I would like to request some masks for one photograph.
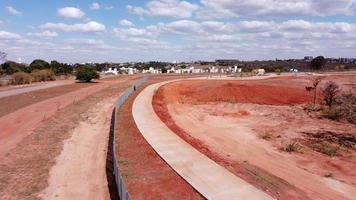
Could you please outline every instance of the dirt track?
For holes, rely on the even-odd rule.
[[[31,92],[44,89],[66,85],[73,84],[74,82],[73,80],[70,80],[66,81],[55,81],[51,82],[39,83],[27,86],[20,87],[14,88],[15,87],[6,88],[2,88],[0,91],[0,98],[8,97],[9,96],[18,95],[24,93]]]
[[[67,141],[76,141],[80,146],[78,153],[71,142],[67,142],[64,153],[70,150],[75,150],[69,154],[77,159],[75,167],[68,169],[74,174],[78,174],[82,179],[82,187],[75,191],[79,193],[85,191],[93,196],[107,197],[106,190],[105,162],[106,154],[106,146],[108,131],[110,125],[105,124],[110,122],[111,111],[101,110],[101,105],[108,109],[121,92],[138,77],[119,77],[109,81],[105,81],[108,86],[85,98],[57,111],[51,118],[41,121],[37,128],[25,135],[1,158],[0,169],[0,199],[38,199],[39,193],[47,187],[47,181],[51,167],[55,164],[55,159],[61,152],[64,140],[69,138],[74,134],[73,138]],[[98,134],[91,134],[89,137],[85,135],[86,131],[86,124],[94,126],[89,132],[97,129]],[[71,194],[72,188],[56,188],[65,194]],[[51,184],[60,184],[63,177],[58,177],[58,183],[52,179]],[[79,180],[67,179],[66,184],[74,183]],[[65,167],[69,167],[68,163],[59,159],[63,165],[59,165]],[[74,130],[81,132],[85,131],[85,134],[75,134]],[[97,187],[102,187],[101,193],[97,192]],[[90,167],[83,169],[83,165]],[[97,87],[103,87],[96,83]],[[85,145],[93,145],[93,148]],[[88,165],[82,164],[88,161]],[[96,146],[98,151],[94,150]],[[88,176],[97,178],[88,178]],[[104,134],[103,138],[100,133]]]
[[[113,98],[106,99],[98,103],[85,114],[86,120],[81,122],[72,132],[72,137],[65,141],[61,155],[57,159],[56,164],[51,170],[49,181],[49,185],[41,196],[45,199],[109,199],[109,194],[108,190],[105,170],[107,147],[110,125],[111,112],[116,99],[115,97]]]
[[[85,88],[43,101],[29,106],[7,115],[3,116],[0,120],[0,130],[2,130],[0,134],[0,157],[5,154],[27,135],[29,134],[40,125],[41,122],[49,118],[55,114],[58,110],[83,99],[90,95],[95,93],[108,87],[110,85],[107,83],[103,83],[101,84],[96,84],[90,87]]]
[[[330,159],[307,152],[302,156],[289,155],[280,151],[277,146],[266,141],[259,139],[255,129],[266,130],[265,123],[272,127],[282,126],[277,130],[283,139],[290,138],[296,135],[290,130],[285,137],[283,131],[308,125],[305,129],[312,128],[309,124],[321,124],[321,122],[312,121],[308,123],[309,117],[301,115],[294,120],[292,112],[300,115],[300,111],[277,106],[274,108],[270,106],[256,105],[254,104],[287,105],[301,103],[308,101],[308,95],[303,91],[303,87],[309,82],[301,83],[296,80],[292,80],[293,85],[288,79],[282,81],[277,79],[252,82],[227,83],[216,81],[210,84],[202,81],[195,82],[191,81],[173,84],[162,89],[156,94],[155,109],[163,121],[179,135],[206,154],[238,175],[252,183],[271,192],[274,196],[284,199],[342,199],[346,198],[351,199],[356,192],[353,181],[356,177],[352,170],[355,166],[355,162],[348,163],[341,160],[337,161],[343,168],[344,172],[330,167],[333,162]],[[320,167],[327,170],[331,169],[338,178],[327,178],[323,177],[327,171],[320,171]],[[344,128],[340,125],[329,123],[326,127],[339,127],[340,130],[352,132],[352,128]],[[305,156],[312,160],[316,159],[325,164],[324,166],[312,165]],[[288,86],[278,87],[281,91],[273,90],[273,86],[287,82],[291,87],[288,91]],[[300,123],[294,126],[290,123],[296,123],[298,119]],[[343,182],[337,180],[343,178]],[[265,117],[271,119],[266,121]],[[164,98],[164,103],[160,102]],[[285,125],[281,126],[282,121]]]

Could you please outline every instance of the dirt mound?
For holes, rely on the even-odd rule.
[[[174,101],[178,101],[181,103],[202,103],[219,102],[242,103],[248,103],[272,105],[292,105],[305,103],[311,100],[310,94],[305,91],[304,87],[300,87],[278,86],[261,83],[257,81],[246,82],[240,81],[207,81],[201,80],[197,81],[188,81],[173,83],[165,88],[166,92],[171,96],[170,100]]]

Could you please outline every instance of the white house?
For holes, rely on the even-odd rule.
[[[265,75],[265,70],[263,69],[257,69],[257,74],[255,75],[260,76],[261,76]]]
[[[104,71],[104,74],[107,75],[118,75],[119,72],[118,72],[117,68],[113,67],[110,67],[108,70]]]

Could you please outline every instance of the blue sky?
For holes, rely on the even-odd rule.
[[[0,51],[8,53],[8,59],[30,62],[34,59],[39,58],[64,62],[104,62],[149,61],[153,60],[166,61],[214,60],[221,58],[234,58],[244,60],[285,58],[299,58],[305,55],[322,55],[330,57],[356,57],[356,0],[255,0],[251,1],[243,0],[171,0],[131,1],[127,0],[113,1],[75,1],[63,0],[59,1],[27,0],[0,0]]]

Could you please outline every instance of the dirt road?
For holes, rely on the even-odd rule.
[[[39,83],[33,85],[21,87],[13,88],[5,88],[1,90],[0,91],[0,98],[2,98],[6,97],[20,94],[35,91],[49,88],[66,85],[72,84],[75,82],[72,80],[66,80],[64,81],[55,81],[51,82]]]
[[[108,199],[109,195],[105,170],[106,157],[110,125],[111,112],[116,98],[110,98],[102,101],[97,104],[85,114],[87,120],[81,122],[72,132],[72,137],[65,141],[63,149],[59,157],[57,158],[56,165],[51,169],[49,181],[49,185],[40,197],[47,199],[54,199],[58,200],[63,199]]]
[[[58,110],[76,102],[87,97],[88,96],[106,88],[112,83],[100,83],[92,86],[75,91],[56,97],[34,104],[2,117],[0,119],[0,157],[5,154],[24,137],[29,134],[38,127],[41,122],[47,119],[55,114]]]

